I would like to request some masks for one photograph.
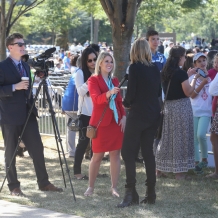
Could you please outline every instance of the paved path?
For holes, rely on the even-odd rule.
[[[63,218],[82,218],[78,216],[77,216],[60,213],[45,209],[32,207],[30,206],[22,205],[15,203],[8,202],[6,201],[0,200],[0,217],[3,218],[7,218],[11,217],[18,218],[16,217],[29,218],[31,217],[36,218],[56,218],[54,217]]]

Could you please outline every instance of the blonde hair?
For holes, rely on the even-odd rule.
[[[100,75],[101,73],[100,65],[105,58],[109,56],[110,57],[112,58],[113,63],[113,67],[111,71],[110,73],[109,71],[109,76],[110,76],[112,77],[115,70],[115,60],[113,56],[108,52],[101,52],[98,57],[96,62],[95,71],[94,75]]]
[[[151,65],[152,61],[152,54],[148,43],[145,37],[140,37],[142,38],[137,39],[133,44],[130,51],[130,56],[131,64],[138,62],[140,62],[148,66]]]

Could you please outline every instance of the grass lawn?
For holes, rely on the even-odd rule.
[[[26,205],[44,208],[56,211],[90,218],[93,217],[100,218],[104,217],[119,218],[133,217],[172,218],[198,218],[196,217],[209,218],[218,217],[218,181],[205,179],[205,175],[197,176],[190,172],[193,179],[192,181],[175,181],[173,174],[169,174],[168,178],[157,179],[157,200],[155,205],[147,205],[133,206],[123,209],[119,209],[115,207],[122,199],[124,193],[125,175],[125,169],[122,161],[121,172],[118,189],[120,193],[121,197],[117,198],[112,197],[110,190],[110,178],[97,178],[95,192],[92,197],[84,197],[83,195],[88,185],[87,181],[80,181],[73,179],[73,159],[67,159],[73,184],[77,199],[77,202],[74,201],[69,182],[68,175],[66,174],[67,187],[63,193],[51,193],[39,191],[37,186],[36,179],[31,159],[27,154],[24,158],[17,158],[17,167],[18,175],[22,190],[26,195],[26,197],[10,197],[6,183],[0,195],[1,199]],[[64,187],[58,156],[55,150],[56,146],[54,137],[43,136],[43,141],[45,148],[45,155],[46,165],[51,182],[57,186]],[[144,196],[145,192],[144,180],[145,182],[145,172],[142,164],[137,164],[137,189],[141,200]],[[0,182],[1,184],[5,175],[3,160],[3,148],[1,142],[0,149]],[[105,173],[109,175],[109,162],[104,161],[101,166],[100,173]],[[84,160],[82,167],[83,172],[88,176],[88,169],[89,161]],[[206,169],[205,174],[210,172],[214,169]],[[65,143],[63,140],[63,145],[65,149]],[[66,169],[64,164],[64,172]]]

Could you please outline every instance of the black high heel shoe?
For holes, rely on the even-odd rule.
[[[139,202],[139,196],[135,188],[136,187],[131,187],[133,188],[125,188],[125,195],[123,201],[119,204],[117,206],[118,208],[122,208],[127,207],[131,205],[135,205],[137,204],[138,206]]]
[[[155,188],[156,187],[147,187],[145,198],[139,203],[143,204],[141,203],[147,204],[145,203],[151,204],[155,204],[156,197]]]

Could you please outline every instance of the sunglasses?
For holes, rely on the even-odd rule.
[[[95,59],[88,59],[87,61],[88,63],[95,62],[96,62],[97,58],[93,58]]]
[[[19,47],[26,46],[26,43],[19,42],[17,42],[10,45],[14,45],[17,44]]]

